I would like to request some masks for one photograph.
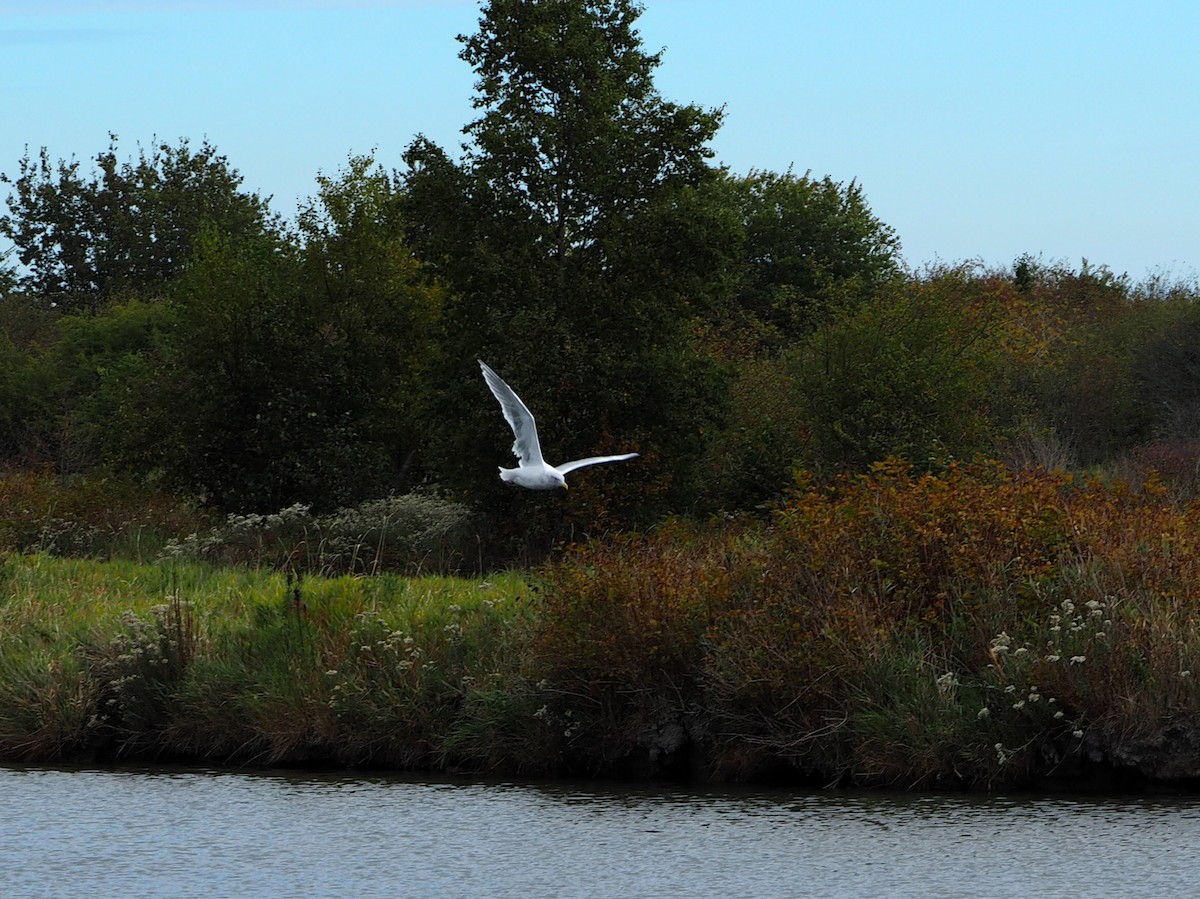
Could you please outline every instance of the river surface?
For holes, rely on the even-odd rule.
[[[459,781],[360,776],[152,769],[86,770],[0,767],[0,894],[11,897],[513,897],[1112,897],[1200,896],[1200,797],[1065,798],[1060,796],[977,797],[865,793],[818,793],[666,787]]]

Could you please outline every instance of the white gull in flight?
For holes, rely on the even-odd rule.
[[[515,438],[512,450],[519,461],[518,468],[500,468],[500,478],[508,484],[533,489],[566,488],[565,475],[578,468],[603,463],[626,460],[635,457],[638,453],[590,457],[551,467],[542,457],[534,416],[508,384],[480,359],[479,361],[484,379],[501,406],[504,417],[513,431]]]

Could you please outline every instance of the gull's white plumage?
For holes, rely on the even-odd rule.
[[[501,406],[504,417],[513,431],[515,439],[512,450],[518,461],[518,468],[500,468],[500,478],[507,483],[531,489],[543,489],[566,488],[565,475],[573,470],[590,465],[624,460],[635,457],[637,453],[591,457],[551,466],[543,458],[533,415],[513,390],[483,361],[479,360],[484,379]]]

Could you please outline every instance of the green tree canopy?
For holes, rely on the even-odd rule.
[[[943,463],[948,457],[967,458],[988,446],[992,425],[987,410],[997,383],[995,321],[991,308],[969,303],[963,280],[948,274],[938,279],[897,281],[866,302],[832,314],[780,357],[789,370],[795,401],[808,426],[808,446],[797,462],[825,473],[865,468],[892,455],[920,466]]]
[[[195,151],[185,139],[176,146],[161,142],[131,161],[119,159],[116,136],[112,136],[109,148],[95,157],[93,172],[84,173],[78,160],[52,162],[46,147],[34,158],[27,154],[20,162],[17,176],[0,175],[0,182],[12,185],[7,214],[0,216],[0,233],[12,241],[25,272],[18,283],[33,299],[71,311],[92,310],[131,291],[156,290],[181,271],[191,257],[193,244],[201,228],[208,225],[239,239],[276,228],[265,199],[242,190],[242,177],[207,140]]]
[[[843,302],[849,292],[863,298],[900,273],[899,242],[894,230],[880,221],[869,208],[862,187],[856,181],[846,185],[824,178],[758,171],[743,177],[726,174],[719,188],[739,218],[744,234],[734,311],[764,327],[775,341],[790,341],[806,333],[815,323],[815,312],[832,301]]]
[[[296,240],[262,236],[237,240],[211,226],[201,230],[191,262],[170,286],[154,337],[101,372],[93,412],[108,458],[128,469],[159,475],[170,485],[192,491],[231,511],[274,511],[300,501],[322,510],[378,496],[407,485],[417,442],[412,408],[418,375],[429,349],[429,330],[439,311],[440,295],[404,247],[396,214],[395,182],[367,158],[354,158],[340,176],[319,178],[319,195],[301,214]],[[83,320],[100,322],[110,317],[107,313]]]

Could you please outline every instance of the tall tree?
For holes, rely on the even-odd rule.
[[[634,25],[643,8],[629,0],[493,0],[483,7],[478,34],[463,38],[461,55],[478,73],[475,106],[482,114],[464,130],[469,139],[459,162],[423,138],[408,148],[407,215],[411,243],[455,293],[446,310],[439,402],[467,412],[460,422],[442,422],[438,439],[443,476],[478,495],[490,492],[496,470],[485,462],[507,449],[502,422],[481,382],[473,359],[480,354],[513,384],[543,423],[543,449],[549,459],[626,448],[642,450],[644,466],[577,480],[569,507],[548,513],[561,521],[578,512],[677,504],[687,494],[706,423],[712,422],[711,375],[690,343],[690,322],[721,280],[736,220],[701,187],[716,178],[708,145],[721,123],[721,111],[667,102],[655,91],[652,75],[662,56],[645,52]],[[588,495],[587,482],[611,484],[607,496]]]
[[[202,228],[210,225],[238,240],[276,228],[265,199],[242,190],[242,177],[207,140],[195,151],[185,139],[175,146],[159,142],[149,152],[140,148],[137,160],[120,160],[115,134],[107,150],[95,156],[93,172],[84,173],[78,160],[51,162],[48,150],[20,159],[18,176],[0,175],[0,182],[12,185],[7,214],[0,216],[0,233],[11,240],[26,271],[19,284],[32,299],[70,311],[91,310],[131,292],[157,289],[181,271],[191,257],[194,240]]]

